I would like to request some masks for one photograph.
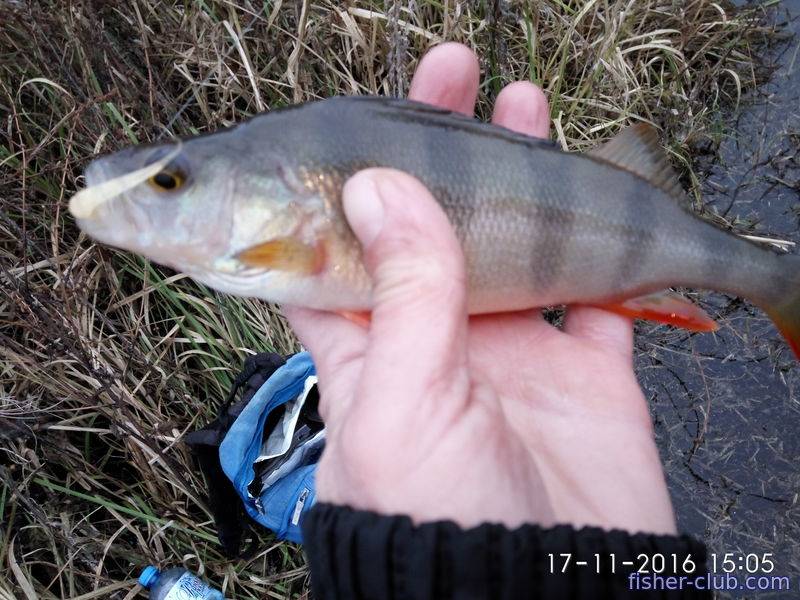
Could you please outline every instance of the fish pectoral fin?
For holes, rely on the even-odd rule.
[[[247,248],[234,257],[243,264],[250,267],[265,268],[273,270],[291,271],[299,274],[312,275],[320,272],[324,266],[325,260],[324,245],[320,243],[313,245],[302,242],[290,237],[275,238],[275,239]]]
[[[371,323],[371,312],[367,311],[336,311],[337,314],[354,323],[364,328],[368,328]]]
[[[599,304],[594,306],[628,317],[649,320],[674,325],[691,331],[706,332],[718,330],[719,326],[706,311],[680,295],[670,292],[664,292],[630,299],[617,303]]]
[[[686,201],[685,194],[676,174],[668,160],[665,152],[660,146],[656,129],[652,126],[645,123],[640,123],[625,129],[606,143],[590,151],[590,155],[603,160],[639,176],[678,200]]]

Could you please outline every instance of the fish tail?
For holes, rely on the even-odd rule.
[[[777,327],[793,351],[796,357],[800,360],[800,256],[792,255],[786,255],[779,258],[785,272],[789,273],[788,279],[791,283],[789,293],[783,295],[776,300],[764,306],[765,311]]]

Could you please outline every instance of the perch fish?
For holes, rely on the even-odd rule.
[[[595,305],[630,316],[654,319],[705,332],[717,326],[703,310],[677,295],[659,292],[674,286],[713,289],[746,298],[767,311],[796,354],[800,354],[800,256],[778,254],[718,228],[692,214],[652,128],[642,124],[627,129],[606,144],[587,154],[565,153],[551,143],[417,102],[375,97],[338,97],[269,112],[217,133],[162,144],[132,147],[92,161],[86,172],[87,188],[72,198],[69,206],[80,227],[96,240],[141,254],[185,273],[219,291],[277,302],[333,311],[368,311],[372,306],[372,284],[363,264],[360,247],[344,217],[341,202],[342,185],[353,173],[368,167],[392,167],[412,174],[429,188],[448,216],[461,243],[467,264],[469,312],[475,314],[566,304]]]

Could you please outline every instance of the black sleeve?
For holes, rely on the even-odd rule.
[[[544,529],[534,525],[524,525],[512,531],[500,525],[485,524],[464,531],[452,522],[432,522],[416,526],[405,516],[388,516],[320,503],[309,511],[302,524],[304,547],[310,567],[313,594],[316,600],[343,599],[390,599],[405,600],[569,598],[711,598],[711,593],[688,587],[682,591],[668,591],[670,574],[675,575],[672,556],[677,557],[679,568],[677,575],[692,579],[706,573],[706,551],[704,546],[689,536],[661,536],[586,528],[578,530],[566,525]],[[637,590],[631,590],[631,566],[623,566],[622,561],[633,561],[637,567],[644,559],[640,555],[651,557],[655,554],[664,555],[667,569],[650,582],[661,589],[643,589],[647,584],[640,577]],[[696,568],[689,576],[679,569],[688,555]],[[570,563],[562,574],[563,554],[570,554]],[[600,573],[596,572],[596,554],[600,557]],[[576,561],[587,561],[587,566],[575,565]],[[615,564],[612,573],[611,554]]]

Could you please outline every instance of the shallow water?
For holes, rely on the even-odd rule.
[[[637,339],[637,372],[650,399],[658,443],[681,530],[703,538],[720,559],[724,553],[735,553],[734,560],[749,553],[773,553],[775,575],[790,575],[792,592],[727,592],[721,597],[800,598],[800,366],[765,315],[754,307],[723,295],[702,293],[699,302],[723,324],[718,333],[692,335],[652,325],[641,325]],[[800,71],[800,20],[793,20],[786,28],[796,36],[768,51],[777,68],[767,85],[742,101],[739,110],[723,119],[727,136],[720,147],[720,159],[708,167],[702,187],[704,201],[721,214],[756,224],[755,234],[800,242]],[[789,0],[776,15],[777,20],[800,16],[800,0]],[[800,254],[800,246],[790,252]]]

